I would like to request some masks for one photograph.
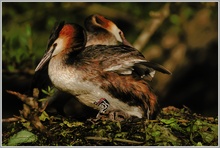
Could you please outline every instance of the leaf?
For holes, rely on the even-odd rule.
[[[172,118],[168,119],[161,119],[160,121],[166,124],[170,124],[176,122],[176,119]]]
[[[211,125],[210,123],[210,127],[213,132],[213,133],[217,138],[218,136],[218,125]]]
[[[83,124],[83,122],[73,122],[71,123],[65,120],[63,123],[67,125],[67,126],[71,128],[72,127],[76,127],[84,125]]]
[[[9,140],[7,145],[10,146],[15,146],[19,145],[23,143],[27,143],[36,142],[38,138],[37,137],[37,136],[30,132],[26,130],[23,130],[19,132],[18,133],[13,135]]]
[[[41,121],[45,121],[47,118],[49,120],[50,119],[48,114],[44,111],[43,111],[39,118]]]
[[[207,142],[208,143],[212,142],[215,137],[212,133],[204,132],[199,132],[203,139],[203,141]]]
[[[28,130],[32,130],[32,128],[31,123],[26,121],[27,122],[22,122],[22,125],[28,129]]]
[[[49,86],[48,86],[47,90],[42,89],[42,92],[47,95],[50,96],[52,96],[54,93],[54,89]]]
[[[198,142],[196,146],[203,146],[201,142]]]
[[[152,136],[156,137],[160,135],[162,133],[159,131],[154,131],[153,133],[152,131]]]
[[[49,95],[49,94],[46,90],[42,89],[42,92],[47,95]]]
[[[43,99],[39,99],[38,102],[43,102],[48,101],[48,98],[41,98]]]

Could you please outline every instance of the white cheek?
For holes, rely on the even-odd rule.
[[[54,56],[60,53],[64,48],[64,42],[62,38],[58,38],[54,43],[55,44],[57,44],[54,51],[53,52],[52,56]],[[50,47],[53,48],[53,47],[54,46]]]
[[[116,38],[119,42],[122,42],[122,39],[119,33],[121,31],[116,25],[112,25],[110,32],[111,32],[113,33]],[[111,30],[112,30],[113,31],[111,31]]]

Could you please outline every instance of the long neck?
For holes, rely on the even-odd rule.
[[[77,56],[81,53],[79,52],[83,52],[81,51],[84,49],[80,48],[77,50],[73,50],[69,52],[65,55],[65,59],[64,60],[65,64],[70,65],[74,64],[76,62],[77,58]]]
[[[75,71],[74,61],[75,57],[73,57],[74,54],[74,56],[78,55],[71,52],[69,53],[61,53],[58,55],[52,58],[49,63],[48,70],[48,74],[50,78],[51,81],[55,87],[61,90],[64,90],[68,88],[67,85],[71,84],[72,82],[69,80],[75,79]],[[72,64],[72,65],[69,64],[73,63]]]

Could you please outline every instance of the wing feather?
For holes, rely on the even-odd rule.
[[[98,45],[96,46],[89,46],[83,51],[81,56],[79,56],[79,61],[82,60],[80,61],[92,64],[90,63],[98,62],[99,64],[99,68],[102,68],[104,72],[114,72],[123,75],[134,75],[144,79],[147,80],[151,81],[154,76],[156,70],[157,71],[158,71],[165,74],[171,74],[171,72],[161,65],[156,63],[151,62],[146,60],[144,56],[137,50],[136,49],[129,46],[122,45],[118,45],[114,46],[115,45],[109,46],[102,45]]]

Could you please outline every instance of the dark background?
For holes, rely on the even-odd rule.
[[[18,110],[22,107],[22,103],[14,96],[7,94],[5,90],[11,90],[26,93],[29,89],[35,68],[42,56],[46,48],[48,38],[55,22],[63,20],[70,22],[77,23],[83,26],[84,20],[87,16],[96,13],[100,14],[115,22],[124,33],[128,41],[144,54],[147,59],[161,64],[168,68],[173,74],[169,76],[157,73],[155,78],[151,84],[159,98],[160,107],[163,107],[172,105],[180,108],[184,105],[188,107],[194,112],[207,116],[218,116],[218,3],[210,2],[182,3],[184,2],[163,3],[159,2],[117,3],[80,3],[76,2],[68,3],[49,2],[45,3],[35,2],[30,3],[18,2],[2,2],[2,112],[3,118],[9,117],[15,114],[19,114]],[[168,15],[163,21],[160,16],[157,12],[164,8],[165,4],[167,6],[165,10]],[[151,37],[147,40],[139,40],[140,35],[151,32]],[[161,20],[160,26],[159,24],[153,32],[152,25],[154,28],[157,19]]]

